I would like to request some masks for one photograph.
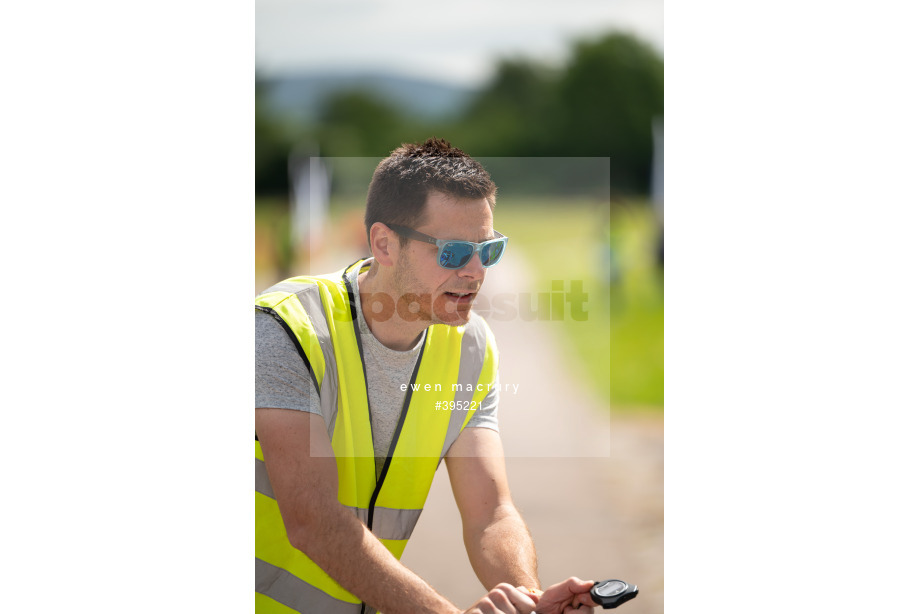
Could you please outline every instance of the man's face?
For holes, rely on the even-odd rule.
[[[419,321],[459,326],[469,322],[472,304],[484,280],[485,272],[478,255],[474,255],[464,267],[452,270],[443,268],[437,262],[438,246],[411,239],[401,249],[396,265],[395,276],[399,313],[417,315]],[[435,191],[429,193],[425,206],[424,223],[414,229],[435,238],[480,242],[494,238],[492,213],[487,199],[461,199]]]

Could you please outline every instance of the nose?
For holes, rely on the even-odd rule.
[[[480,255],[477,251],[470,259],[465,266],[461,268],[458,273],[461,278],[471,281],[483,281],[485,274],[485,269],[482,264]]]

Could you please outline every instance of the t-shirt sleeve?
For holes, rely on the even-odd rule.
[[[255,408],[276,408],[300,410],[321,415],[318,394],[304,362],[291,339],[280,323],[276,321],[272,315],[256,310],[255,321]]]
[[[499,431],[498,420],[499,382],[499,377],[497,372],[491,389],[486,395],[480,407],[476,409],[466,427],[478,427],[489,428],[497,432]]]

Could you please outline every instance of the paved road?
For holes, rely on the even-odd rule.
[[[640,596],[623,607],[626,614],[660,614],[663,610],[663,422],[661,417],[617,412],[611,419],[608,409],[583,391],[554,350],[556,342],[548,322],[530,322],[489,319],[500,348],[502,395],[500,419],[510,481],[515,500],[531,530],[538,552],[540,578],[544,587],[573,575],[586,579],[622,578],[640,586]],[[459,517],[443,464],[436,476],[426,508],[402,558],[403,562],[459,606],[469,606],[485,592],[469,565],[462,540]],[[490,273],[484,291],[488,299],[498,293],[527,291],[527,272],[510,254]]]

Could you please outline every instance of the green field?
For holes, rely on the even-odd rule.
[[[660,410],[663,406],[663,340],[664,316],[662,275],[653,258],[657,224],[652,208],[639,203],[628,203],[609,209],[607,203],[599,204],[583,201],[547,202],[518,202],[502,199],[495,211],[495,226],[512,237],[508,248],[524,252],[544,286],[551,280],[582,280],[588,296],[589,318],[582,322],[567,318],[554,327],[561,345],[586,375],[586,381],[601,400],[609,399],[613,409],[639,409]],[[609,265],[611,244],[615,255]],[[610,282],[611,268],[618,272]]]

